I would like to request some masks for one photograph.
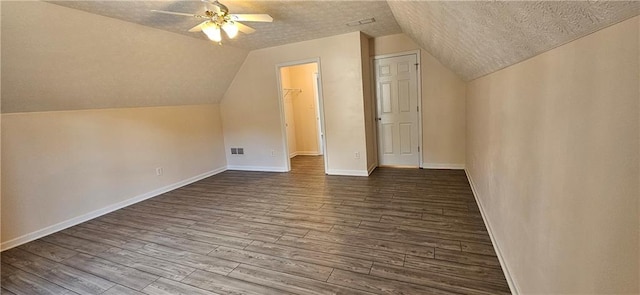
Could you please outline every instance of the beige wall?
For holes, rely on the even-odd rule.
[[[1,182],[2,177],[1,168],[0,169],[0,242],[1,244],[2,230],[1,222],[2,220],[2,180]],[[0,120],[0,167],[2,166],[1,164],[2,138],[2,131],[1,133],[2,128],[1,119]],[[1,27],[0,30],[0,50],[2,47],[2,36]],[[0,17],[2,14],[2,6],[0,2]],[[0,93],[2,93],[1,85],[2,83],[0,82]],[[1,49],[0,52],[0,61],[2,60],[1,53]],[[1,82],[1,69],[0,71],[0,80]],[[1,99],[0,100],[0,110],[1,108]],[[1,68],[1,63],[0,66]],[[1,98],[1,94],[0,97]]]
[[[284,143],[276,76],[276,65],[289,62],[320,58],[320,72],[322,76],[326,142],[328,159],[327,171],[331,174],[350,174],[367,175],[366,154],[360,44],[360,32],[355,32],[336,36],[251,51],[227,91],[221,104],[225,143],[229,147],[245,147],[245,156],[227,156],[229,167],[233,169],[247,169],[281,171],[286,170],[287,160],[284,151]],[[358,160],[354,156],[357,151],[361,156]]]
[[[1,36],[2,48],[1,87],[2,107],[1,131],[2,143],[2,177],[1,239],[3,248],[10,247],[148,196],[226,165],[218,105],[208,105],[165,107],[127,108],[134,106],[189,105],[215,102],[221,98],[232,77],[212,68],[224,67],[232,71],[239,68],[248,51],[234,48],[215,46],[208,42],[39,1],[2,1]],[[155,177],[157,167],[163,167],[164,175]]]
[[[376,106],[373,93],[372,84],[372,77],[371,66],[369,37],[366,35],[361,33],[360,37],[361,55],[363,99],[363,109],[365,124],[367,168],[369,172],[372,172],[378,164],[377,145],[377,139],[376,134],[377,122],[375,119],[375,108]]]
[[[505,69],[470,82],[467,91],[467,171],[504,262],[521,294],[637,294],[639,290],[639,181],[640,152],[639,127],[640,86],[639,43],[640,17],[635,17]]]
[[[290,67],[290,75],[291,81],[290,88],[294,88],[301,89],[301,92],[290,92],[289,97],[290,95],[293,101],[295,124],[295,132],[296,148],[295,153],[298,155],[316,155],[319,153],[318,144],[318,129],[316,111],[316,100],[314,92],[313,74],[317,72],[317,64],[308,64]]]
[[[32,239],[84,220],[108,209],[124,205],[132,198],[150,196],[176,184],[223,169],[226,165],[223,151],[222,132],[218,105],[187,106],[110,109],[74,111],[42,112],[3,114],[1,118],[2,162],[2,206],[1,219],[3,249]],[[156,176],[156,167],[163,167],[163,175]]]
[[[205,104],[218,102],[224,93],[247,54],[247,50],[213,44],[206,41],[93,14],[40,1],[1,1],[2,59],[1,76],[2,113],[17,112],[169,105]]]
[[[371,39],[370,43],[372,56],[405,52],[420,49],[420,60],[422,100],[422,148],[423,166],[427,168],[464,168],[465,158],[465,92],[466,84],[450,70],[445,67],[427,52],[423,50],[404,34],[397,34]]]

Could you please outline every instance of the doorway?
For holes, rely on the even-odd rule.
[[[279,65],[277,69],[282,109],[282,119],[284,132],[288,171],[292,170],[292,159],[297,157],[295,163],[322,163],[324,167],[319,168],[326,172],[325,140],[323,124],[321,85],[321,78],[319,72],[319,60],[312,60]],[[311,161],[301,161],[302,157],[315,158]]]
[[[373,62],[374,82],[375,82],[378,144],[378,158],[380,166],[409,167],[420,167],[421,157],[420,151],[421,141],[421,126],[418,75],[418,53],[412,53],[401,55],[376,57]]]

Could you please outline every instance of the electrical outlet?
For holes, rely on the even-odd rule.
[[[242,155],[244,154],[244,148],[237,148],[237,154]]]
[[[355,159],[360,159],[360,153],[359,152],[355,152]]]
[[[158,167],[157,169],[156,167],[156,175],[158,176],[162,176],[163,174],[163,169],[162,167]]]
[[[275,157],[275,150],[271,150],[271,157]]]
[[[231,154],[234,155],[238,154],[237,148],[231,148],[230,151],[231,149]]]

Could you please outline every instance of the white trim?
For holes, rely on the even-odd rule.
[[[330,169],[326,171],[328,175],[348,176],[367,176],[369,175],[368,171],[364,170],[344,170],[334,169]]]
[[[380,165],[377,167],[392,168],[410,169],[420,169],[420,167],[419,166],[405,165]]]
[[[226,170],[245,171],[268,172],[287,172],[290,170],[285,167],[280,167],[258,166],[250,166],[233,165],[229,165]]]
[[[372,175],[371,174],[377,167],[378,166],[377,163],[372,163],[368,169],[368,175]]]
[[[327,141],[327,137],[325,125],[324,108],[324,101],[322,87],[322,73],[320,57],[280,63],[275,65],[278,91],[279,94],[278,101],[280,109],[280,118],[281,124],[280,126],[282,135],[284,155],[290,155],[288,149],[288,144],[286,128],[284,104],[284,96],[282,88],[281,68],[292,66],[315,63],[317,68],[317,77],[318,89],[317,93],[318,97],[318,106],[317,106],[320,118],[320,123],[321,133],[323,136],[322,145],[323,145],[322,149],[324,156],[324,161],[325,173],[328,174],[328,162]],[[277,172],[287,172],[291,170],[291,164],[290,162],[291,156],[285,160],[286,170],[282,171],[278,170]],[[263,171],[261,170],[249,170],[252,171]]]
[[[429,169],[465,169],[465,165],[464,164],[444,163],[422,163],[422,168]]]
[[[18,237],[0,244],[0,251],[4,251],[40,238],[54,233],[87,221],[128,206],[157,196],[211,176],[218,174],[227,170],[226,166],[215,169],[186,179],[160,188],[111,205],[64,221],[44,228]]]
[[[317,152],[319,151],[298,151],[294,154],[304,156],[317,156],[322,155]]]
[[[502,253],[498,244],[494,236],[493,231],[487,218],[486,213],[483,207],[477,192],[476,187],[468,170],[465,168],[465,173],[469,182],[473,195],[480,210],[482,218],[491,240],[493,246],[499,261],[509,287],[512,294],[516,295],[520,294],[519,289],[510,273]]]
[[[424,156],[424,149],[423,142],[424,144],[423,135],[423,116],[422,91],[422,74],[421,50],[415,50],[416,58],[416,63],[418,64],[417,71],[418,103],[419,112],[418,113],[418,121],[419,142],[418,146],[419,152],[419,163],[423,163],[424,159],[423,154]],[[421,168],[425,167],[422,164],[420,167]]]
[[[324,155],[324,147],[323,142],[324,138],[323,134],[322,125],[320,121],[321,116],[320,115],[320,93],[319,67],[315,70],[317,71],[312,74],[314,94],[314,105],[316,113],[316,121],[315,119],[316,126],[316,130],[318,137],[318,143],[317,147],[318,151],[317,155]]]
[[[417,50],[412,50],[401,52],[387,54],[381,55],[377,55],[372,57],[372,60],[378,59],[382,59],[396,57],[414,54],[416,54],[420,55],[420,49],[415,49]]]
[[[318,152],[316,151],[297,151],[290,154],[289,153],[289,158],[292,158],[296,156],[318,156],[322,155]]]
[[[320,132],[322,135],[322,147],[321,149],[323,157],[324,163],[325,173],[328,174],[329,160],[329,155],[327,147],[327,135],[325,121],[324,96],[323,87],[322,68],[320,59],[318,56],[317,61],[317,76],[316,74],[317,82],[316,80],[317,86],[318,103],[317,105],[320,121]]]

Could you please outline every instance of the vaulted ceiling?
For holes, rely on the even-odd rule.
[[[402,32],[386,2],[381,1],[234,1],[221,0],[223,4],[228,7],[231,13],[268,13],[275,20],[271,23],[250,22],[245,23],[258,31],[250,35],[240,34],[238,38],[222,41],[227,45],[250,50],[327,37],[360,30],[373,38]],[[189,29],[200,23],[202,19],[186,16],[178,16],[155,13],[150,10],[161,10],[188,13],[203,14],[207,7],[211,11],[213,6],[201,1],[49,1],[52,3],[68,7],[161,29],[208,41],[205,34],[188,32]],[[346,23],[372,17],[376,19],[374,23],[353,27],[347,26]]]
[[[420,1],[391,0],[387,1],[223,1],[233,13],[269,13],[274,19],[274,23],[250,23],[257,33],[223,41],[231,46],[251,50],[335,35],[359,30],[372,37],[376,37],[403,32],[465,80],[471,80],[516,63],[618,22],[640,14],[640,1]],[[198,1],[50,1],[56,4],[186,35],[196,38],[207,39],[202,33],[190,33],[186,31],[201,21],[194,18],[153,13],[153,9],[192,13],[202,13],[205,9],[205,3]],[[377,22],[358,26],[347,26],[346,23],[373,17]]]
[[[221,46],[207,42],[204,34],[186,32],[201,21],[197,18],[153,13],[152,9],[194,13],[204,12],[206,3],[200,1],[132,1],[108,0],[100,1],[0,1],[2,17],[1,113],[216,103],[221,100],[247,55],[252,50],[359,31],[373,37],[404,33],[464,80],[469,81],[521,61],[616,23],[640,14],[640,1],[413,1],[409,0],[367,1],[314,1],[265,1],[221,0],[234,13],[269,13],[274,19],[273,23],[248,23],[258,31],[249,35],[243,34]],[[346,26],[351,22],[374,17],[375,22],[356,26]]]
[[[546,51],[621,21],[640,14],[640,1],[466,1],[394,1],[389,1],[389,5],[403,32],[465,80],[471,80],[519,62]]]

